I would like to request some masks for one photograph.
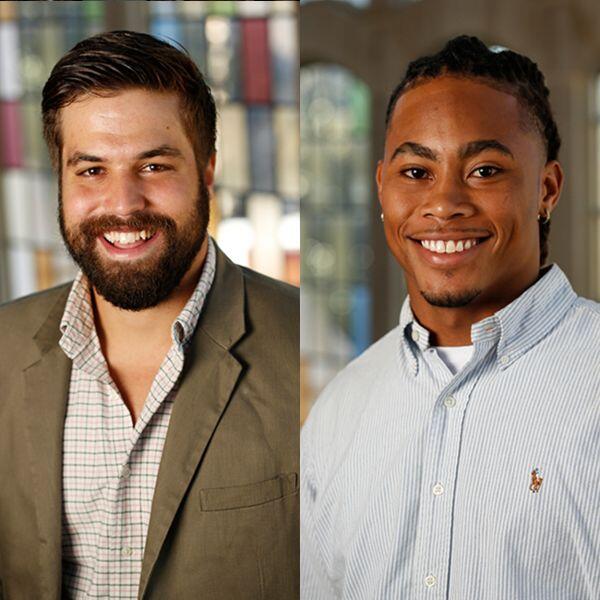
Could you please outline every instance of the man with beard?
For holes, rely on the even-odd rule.
[[[59,180],[59,221],[65,244],[81,270],[73,283],[5,305],[0,311],[0,594],[9,598],[297,598],[298,348],[298,303],[295,289],[230,263],[207,234],[210,194],[215,164],[215,104],[204,78],[186,54],[148,35],[123,31],[101,34],[79,43],[56,64],[44,89],[42,106],[44,133]]]
[[[533,61],[512,51],[492,52],[477,38],[464,36],[451,40],[439,53],[414,61],[387,105],[385,153],[377,168],[377,186],[387,244],[405,273],[408,290],[399,325],[348,366],[329,386],[310,413],[302,435],[301,598],[308,600],[336,598],[378,600],[419,598],[559,600],[600,598],[600,516],[597,493],[600,482],[600,413],[598,409],[600,312],[598,304],[578,297],[557,265],[545,266],[550,218],[560,195],[563,177],[557,158],[560,142],[543,76]]]

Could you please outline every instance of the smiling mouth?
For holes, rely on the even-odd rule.
[[[152,239],[156,233],[156,230],[144,229],[146,230],[132,231],[109,231],[104,233],[102,237],[111,245],[123,249],[132,248],[140,245]]]
[[[478,238],[463,238],[454,240],[424,239],[423,240],[411,239],[416,243],[420,244],[424,248],[434,254],[451,254],[462,253],[486,241],[490,236],[486,237]]]

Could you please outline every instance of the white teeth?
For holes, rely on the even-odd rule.
[[[108,232],[104,233],[104,237],[108,241],[113,244],[117,243],[124,245],[132,244],[140,240],[140,239],[145,240],[149,239],[153,236],[146,230],[135,232],[122,232],[116,231]]]
[[[440,240],[421,240],[422,246],[433,252],[443,254],[449,254],[463,251],[469,249],[477,244],[477,239],[472,239],[470,240],[461,240],[457,241],[451,240],[446,241]]]

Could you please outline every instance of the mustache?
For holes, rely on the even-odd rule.
[[[106,232],[119,228],[126,228],[136,230],[149,230],[156,231],[160,229],[164,230],[168,234],[176,231],[176,224],[173,219],[164,215],[139,211],[125,218],[120,217],[116,215],[103,215],[96,217],[91,217],[82,222],[79,226],[80,233],[88,239],[96,238]]]

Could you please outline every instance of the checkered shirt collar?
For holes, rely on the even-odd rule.
[[[62,336],[59,343],[66,355],[73,361],[90,343],[99,348],[99,344],[95,327],[90,286],[86,277],[79,271],[72,285],[64,310],[60,325]],[[216,265],[216,249],[212,237],[208,236],[208,250],[200,278],[196,287],[182,310],[172,324],[171,331],[173,343],[180,348],[186,347],[194,332],[206,298],[214,280]]]

